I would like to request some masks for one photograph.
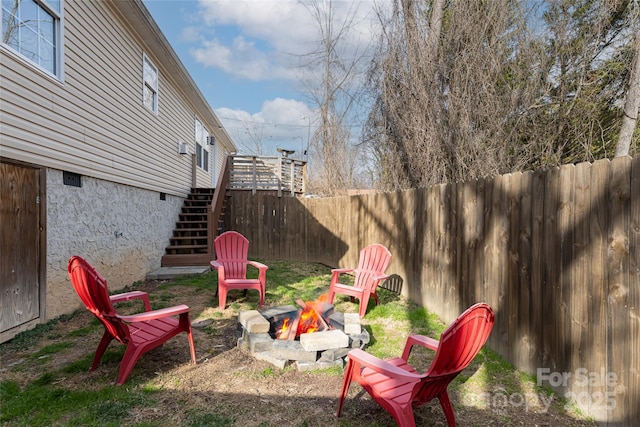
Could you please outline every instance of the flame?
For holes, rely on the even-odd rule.
[[[320,324],[318,316],[316,312],[313,308],[310,302],[307,302],[305,307],[302,311],[300,315],[300,319],[297,330],[297,335],[305,333],[310,333],[318,331]]]
[[[289,318],[285,318],[280,328],[276,331],[275,336],[276,334],[276,338],[280,339],[281,337],[285,336],[288,331],[290,327],[290,320]]]
[[[275,335],[277,339],[292,339],[294,338],[289,336],[291,328],[297,325],[295,338],[301,334],[306,333],[311,333],[316,332],[327,327],[320,314],[322,312],[323,306],[328,300],[328,294],[324,294],[314,301],[306,301],[303,309],[299,311],[298,317],[294,319],[288,318],[284,319],[280,328],[276,330]],[[301,301],[299,305],[303,305]]]

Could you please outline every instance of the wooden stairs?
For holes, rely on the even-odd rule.
[[[184,203],[169,244],[165,249],[161,262],[161,266],[208,266],[213,257],[213,241],[208,241],[218,235],[222,226],[221,221],[217,224],[214,235],[210,235],[208,224],[208,219],[210,215],[211,205],[215,190],[214,188],[193,188]]]

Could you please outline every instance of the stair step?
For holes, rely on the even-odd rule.
[[[202,209],[205,209],[212,204],[208,201],[204,200],[185,200],[183,204],[184,207],[198,207]]]
[[[180,214],[195,214],[205,216],[209,215],[207,210],[202,208],[188,207],[182,207]]]
[[[208,254],[172,254],[170,255],[163,255],[161,262],[162,266],[197,266],[201,265],[204,266],[209,265],[211,258]]]
[[[204,244],[199,244],[197,245],[170,245],[165,248],[169,250],[182,249],[206,249],[208,245]]]
[[[178,228],[174,229],[174,237],[187,236],[207,236],[207,228]],[[176,233],[180,233],[177,236]]]
[[[184,248],[196,246],[207,246],[207,241],[206,237],[204,238],[180,237],[170,237],[170,246]]]
[[[167,255],[176,254],[206,254],[208,249],[207,245],[170,245],[165,248],[165,252]]]
[[[191,229],[191,228],[196,229],[202,229],[202,228],[206,229],[207,227],[207,222],[205,221],[179,221],[177,222],[176,223],[176,229],[182,230]]]

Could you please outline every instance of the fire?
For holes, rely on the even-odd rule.
[[[277,338],[288,335],[288,332],[291,326],[290,324],[290,320],[289,318],[285,318],[282,323],[281,327],[275,332]]]
[[[304,333],[311,333],[327,329],[327,324],[321,316],[322,306],[328,299],[328,294],[320,296],[316,301],[308,301],[304,303],[298,299],[298,304],[303,308],[298,311],[297,317],[293,319],[285,318],[282,323],[281,327],[275,333],[277,339],[293,339]],[[295,335],[290,335],[294,333],[292,329],[295,329]]]
[[[300,322],[299,320],[296,336],[305,333],[310,333],[318,331],[320,324],[319,316],[314,309],[311,302],[307,302],[305,307],[300,314]]]

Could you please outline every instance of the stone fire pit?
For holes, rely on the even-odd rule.
[[[321,315],[328,328],[316,332],[302,333],[294,339],[276,339],[277,332],[286,318],[291,322],[299,312],[300,308],[290,305],[271,308],[262,311],[252,310],[240,312],[238,318],[238,346],[247,350],[257,359],[269,362],[279,368],[283,368],[294,363],[299,371],[328,368],[334,366],[344,367],[345,357],[350,350],[354,348],[364,349],[371,339],[368,333],[361,325],[358,313],[342,313],[333,310],[333,304],[324,304]]]

